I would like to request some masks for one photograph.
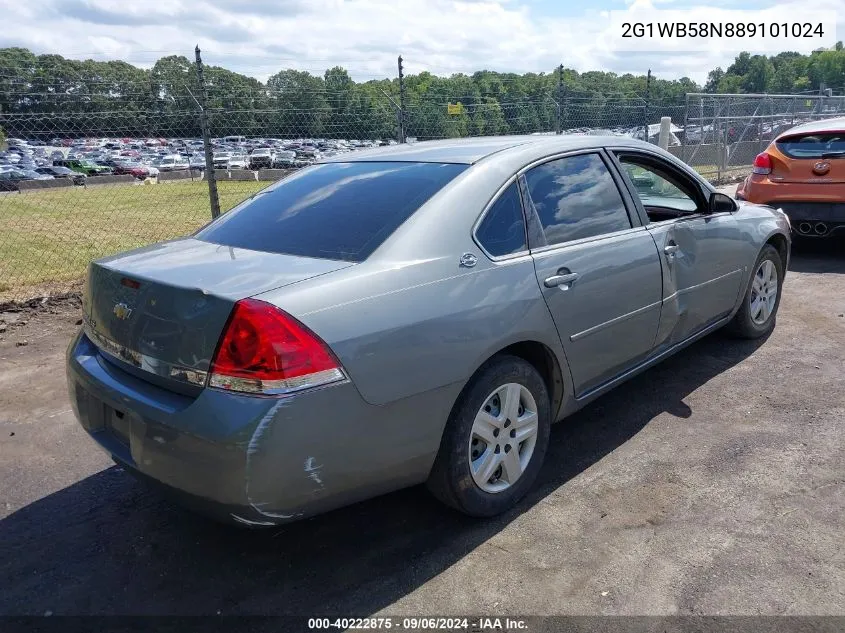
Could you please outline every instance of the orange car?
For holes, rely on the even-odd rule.
[[[753,172],[737,187],[736,198],[780,208],[789,216],[793,232],[803,236],[822,237],[836,233],[845,234],[845,118],[835,118],[798,125],[780,134],[754,161]]]

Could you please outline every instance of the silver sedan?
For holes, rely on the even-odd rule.
[[[82,329],[68,349],[68,380],[75,413],[94,441],[127,470],[219,517],[255,527],[298,519],[423,481],[440,500],[472,516],[490,516],[512,507],[529,491],[546,456],[550,426],[620,383],[722,326],[742,337],[764,337],[774,326],[790,250],[788,218],[769,207],[734,202],[669,154],[649,144],[620,137],[529,136],[453,140],[400,145],[339,156],[303,170],[261,192],[191,236],[103,259],[90,265]]]

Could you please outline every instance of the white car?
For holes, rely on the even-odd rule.
[[[213,156],[213,164],[215,168],[222,169],[226,169],[230,160],[233,155],[229,152],[215,152]]]
[[[270,148],[256,148],[251,154],[249,160],[249,167],[252,169],[269,168],[273,165],[276,155],[274,150]]]
[[[162,172],[166,171],[183,170],[189,168],[189,163],[180,155],[166,155],[161,160],[157,166],[158,170]]]
[[[227,169],[231,170],[234,169],[248,169],[248,163],[246,155],[240,154],[235,154],[230,157],[227,164]]]

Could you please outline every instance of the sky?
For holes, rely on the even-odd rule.
[[[192,57],[195,44],[201,46],[204,61],[264,80],[282,68],[294,68],[320,74],[328,67],[342,65],[356,81],[396,77],[396,55],[403,55],[406,75],[426,70],[439,75],[488,69],[503,72],[550,72],[560,63],[580,71],[595,70],[642,74],[650,67],[655,76],[669,80],[686,76],[702,84],[714,66],[728,67],[738,51],[702,41],[696,51],[680,50],[663,42],[635,44],[636,50],[620,51],[614,25],[641,10],[675,12],[708,20],[721,12],[743,9],[751,20],[770,15],[776,20],[807,16],[807,0],[489,0],[169,0],[150,2],[131,2],[115,0],[0,0],[0,9],[7,25],[0,37],[0,47],[21,46],[38,53],[54,53],[77,59],[118,59],[149,68],[159,57],[175,54]],[[791,40],[787,43],[770,41],[764,51],[770,54],[785,50],[812,51],[813,43]],[[842,0],[814,0],[811,8],[831,16]],[[835,39],[845,39],[845,4],[835,18]]]

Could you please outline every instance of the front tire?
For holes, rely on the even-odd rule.
[[[487,517],[502,513],[515,505],[531,488],[540,470],[549,442],[551,407],[546,383],[535,367],[521,358],[503,355],[494,358],[479,370],[461,394],[446,425],[438,454],[428,481],[428,488],[440,501],[470,516]]]
[[[728,327],[729,331],[739,337],[749,339],[759,338],[771,332],[775,325],[777,312],[779,306],[784,275],[784,266],[779,251],[768,243],[761,251],[756,262],[740,308]]]

